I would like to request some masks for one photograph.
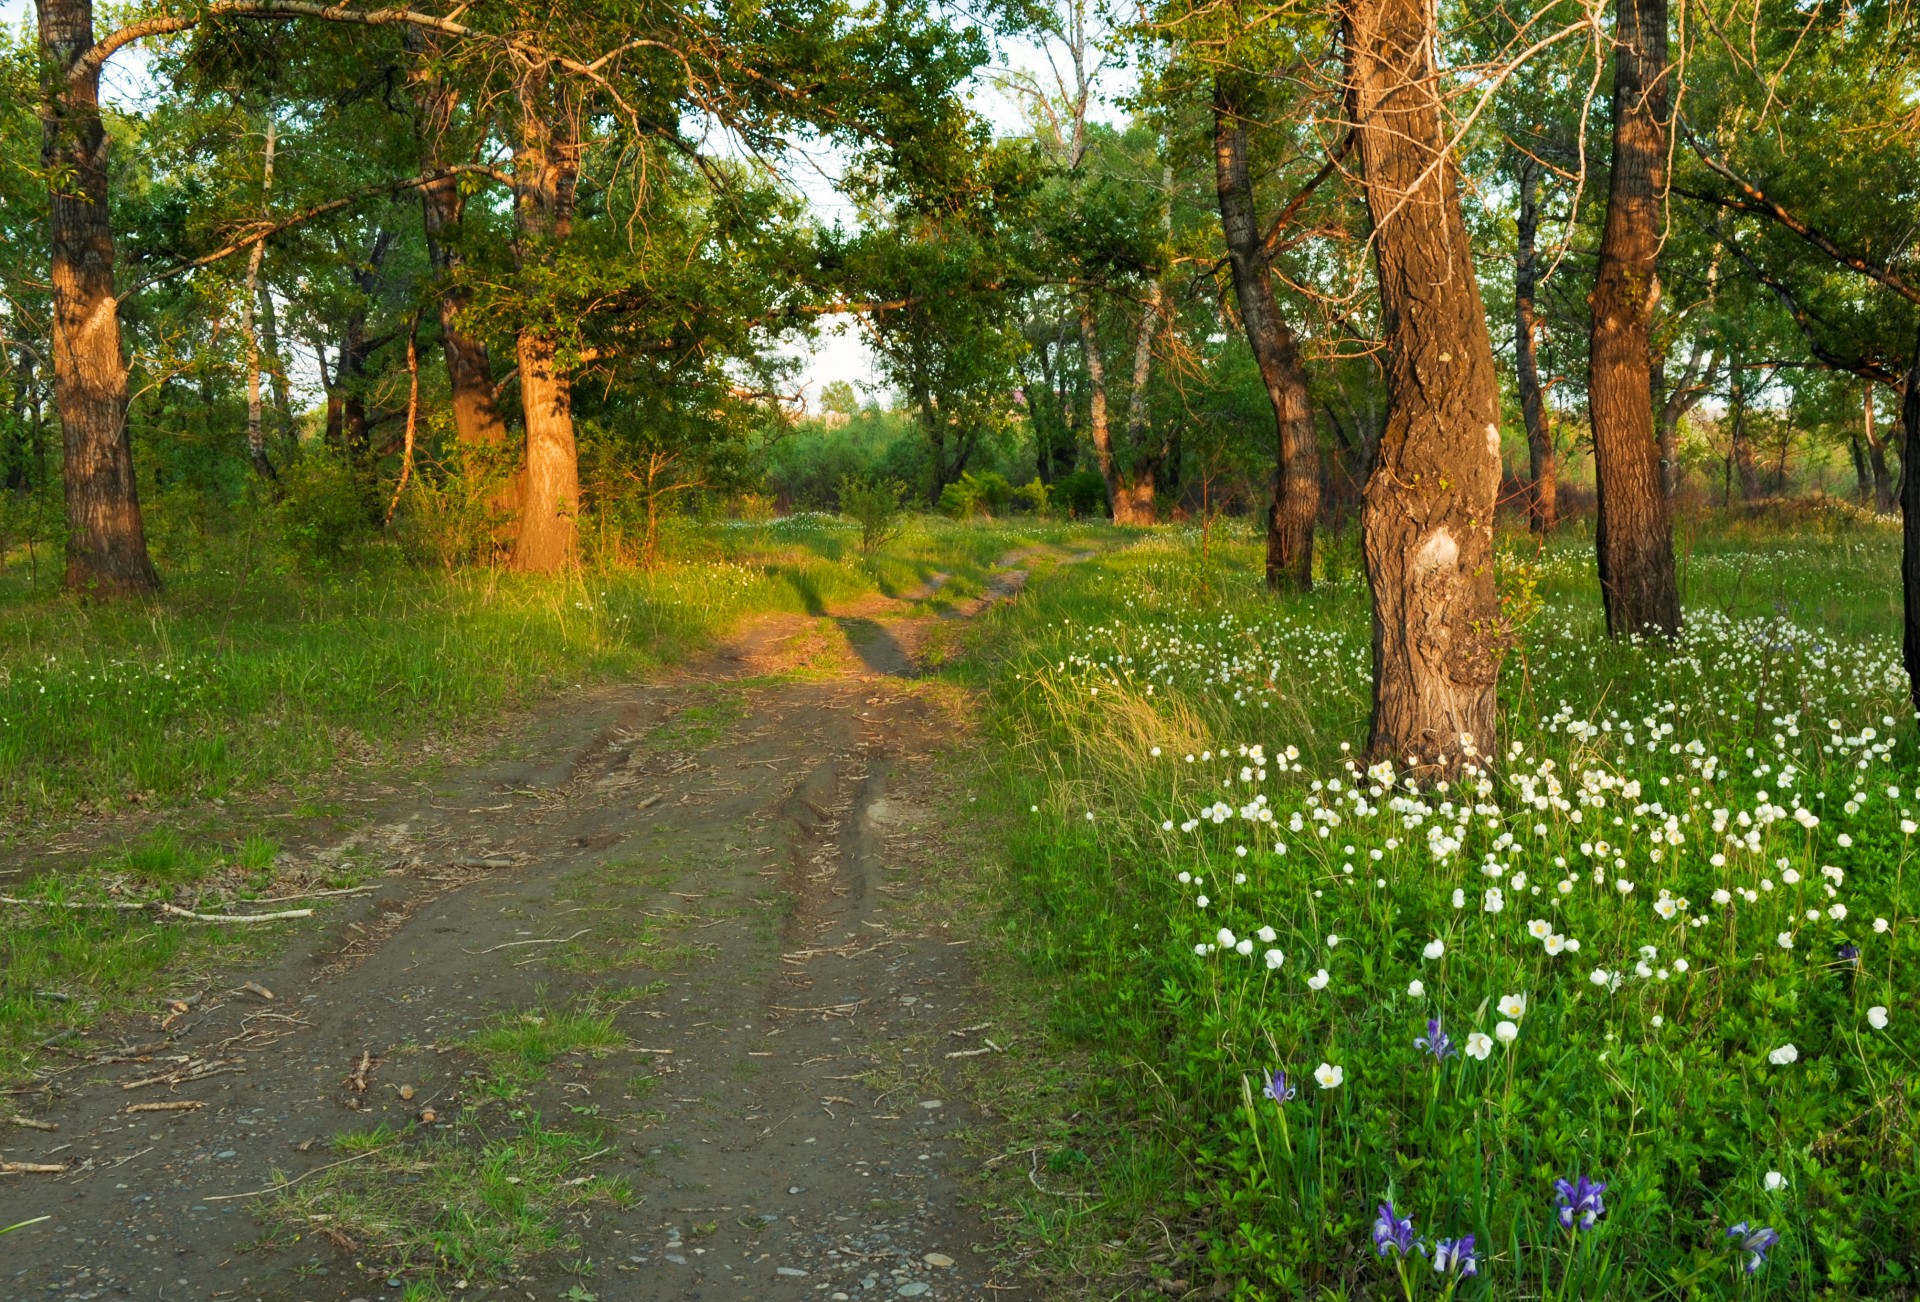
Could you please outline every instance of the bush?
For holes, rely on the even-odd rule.
[[[1056,503],[1074,517],[1104,515],[1107,510],[1106,484],[1097,472],[1081,470],[1057,479],[1052,487],[1052,495]]]
[[[961,519],[976,515],[1004,515],[1013,500],[1015,490],[1004,476],[993,470],[977,474],[969,472],[943,489],[940,498],[940,509],[952,518]]]
[[[370,485],[338,452],[322,447],[309,447],[287,465],[281,476],[283,494],[279,512],[283,539],[291,551],[308,562],[339,563],[375,537],[381,504],[376,501]]]
[[[906,487],[897,481],[859,478],[850,476],[839,481],[840,512],[859,523],[861,531],[861,551],[870,557],[878,548],[898,534],[905,520],[901,505]]]

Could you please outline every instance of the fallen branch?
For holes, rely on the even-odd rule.
[[[133,1104],[126,1109],[127,1114],[185,1111],[197,1110],[206,1106],[205,1102],[181,1100],[179,1101],[151,1102]]]
[[[241,1059],[190,1062],[173,1071],[122,1083],[124,1092],[157,1084],[176,1085],[222,1074],[233,1074],[244,1070]]]
[[[252,923],[312,917],[312,909],[290,910],[264,914],[239,915],[203,914],[163,902],[71,902],[40,900],[0,895],[0,904],[52,908],[109,910],[119,912],[150,912],[163,917],[176,917],[194,921],[212,923]]]
[[[363,1093],[367,1090],[367,1077],[373,1063],[370,1050],[366,1050],[363,1054],[356,1068],[343,1082],[351,1091]]]
[[[68,1164],[22,1163],[0,1161],[0,1174],[62,1174],[68,1170]]]
[[[463,953],[476,956],[491,953],[501,949],[520,946],[566,943],[588,933],[592,928],[585,928],[568,937],[525,940],[512,942],[507,942],[478,951],[463,949]]]
[[[233,1200],[277,1193],[315,1174],[386,1151],[396,1145],[388,1145],[381,1148],[368,1150],[344,1159],[315,1168],[296,1177],[267,1188],[229,1195],[217,1195],[204,1198],[205,1202]]]
[[[59,1128],[57,1123],[42,1121],[18,1115],[0,1117],[6,1123],[14,1126],[46,1132],[57,1132]]]

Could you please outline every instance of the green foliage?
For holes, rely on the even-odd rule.
[[[282,537],[292,553],[309,564],[324,566],[342,563],[362,551],[378,536],[378,503],[368,482],[345,457],[323,447],[309,449],[282,470],[282,496],[279,506]]]
[[[1005,514],[1014,497],[1014,490],[1003,475],[996,472],[973,473],[967,471],[957,480],[949,484],[942,490],[939,503],[942,512],[952,518],[961,519],[976,515],[996,516]]]
[[[1106,514],[1106,483],[1097,472],[1090,470],[1080,470],[1057,479],[1052,488],[1051,499],[1074,517],[1095,517]]]

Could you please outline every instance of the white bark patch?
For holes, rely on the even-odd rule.
[[[1448,530],[1443,527],[1428,535],[1413,557],[1413,577],[1422,578],[1439,568],[1456,565],[1458,557],[1458,546]]]
[[[1500,452],[1501,442],[1500,430],[1497,424],[1489,423],[1486,428],[1487,442],[1489,453],[1497,458]]]

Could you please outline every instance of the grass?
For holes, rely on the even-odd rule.
[[[1920,929],[1913,874],[1920,771],[1896,638],[1898,535],[1881,527],[1798,520],[1788,532],[1707,520],[1683,529],[1689,633],[1677,647],[1609,644],[1602,635],[1587,539],[1504,540],[1503,588],[1520,616],[1538,603],[1503,679],[1503,731],[1488,775],[1448,789],[1415,791],[1356,763],[1368,702],[1368,611],[1348,540],[1330,540],[1322,590],[1305,599],[1264,598],[1251,539],[1231,540],[1202,560],[1192,539],[1167,533],[1066,571],[983,624],[956,671],[988,694],[999,748],[979,806],[1010,830],[1001,896],[1005,944],[1049,1053],[1000,1085],[1002,1098],[1038,1142],[1038,1174],[1016,1171],[1007,1199],[1032,1247],[1065,1274],[1114,1270],[1114,1242],[1157,1245],[1124,1253],[1124,1275],[1225,1281],[1241,1297],[1914,1297],[1920,1250],[1910,1232],[1920,1164],[1906,1120],[1920,1014],[1912,993]],[[1477,1276],[1437,1275],[1429,1257],[1375,1254],[1376,1210],[1389,1199],[1424,1245],[1474,1234]],[[1554,1179],[1605,1180],[1604,1213],[1583,1233],[1558,1225]],[[1730,1228],[1781,1235],[1752,1275]]]
[[[584,1128],[551,1129],[538,1120],[502,1135],[487,1136],[470,1117],[440,1135],[382,1127],[341,1137],[334,1146],[347,1160],[279,1195],[264,1214],[287,1231],[325,1237],[342,1250],[378,1263],[377,1273],[408,1286],[407,1298],[426,1300],[455,1296],[472,1281],[510,1278],[533,1256],[574,1250],[579,1242],[568,1221],[598,1206],[630,1206],[634,1195],[622,1180],[599,1178],[588,1164],[602,1148],[600,1136]]]
[[[955,576],[939,599],[979,590],[995,557],[1033,541],[1088,532],[1038,520],[1028,526],[920,521],[875,559],[861,558],[850,528],[819,516],[753,528],[715,529],[691,536],[685,557],[651,571],[612,569],[547,580],[480,570],[443,574],[391,569],[235,579],[213,570],[177,583],[154,603],[101,605],[27,590],[0,577],[0,804],[19,821],[158,802],[224,798],[385,755],[400,741],[493,714],[568,684],[646,671],[689,654],[757,611],[819,612],[870,593],[909,593],[940,572]]]

